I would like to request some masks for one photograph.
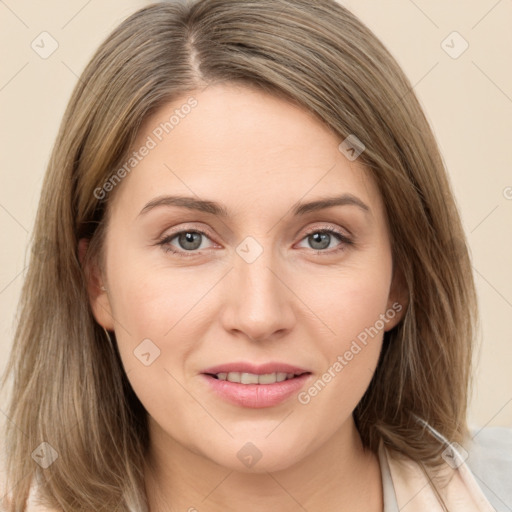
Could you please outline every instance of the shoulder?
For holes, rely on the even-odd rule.
[[[466,463],[489,501],[498,510],[512,510],[512,428],[502,427],[493,427],[477,428],[470,428],[471,434],[471,439],[468,446]]]

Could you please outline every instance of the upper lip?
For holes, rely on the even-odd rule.
[[[248,373],[260,375],[280,372],[283,373],[292,373],[297,375],[305,373],[309,373],[309,371],[299,367],[285,363],[275,362],[270,362],[258,365],[247,362],[232,362],[218,365],[206,369],[201,373],[210,374],[226,373],[233,372]]]

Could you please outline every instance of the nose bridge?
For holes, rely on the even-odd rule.
[[[230,297],[228,301],[230,310],[230,327],[243,332],[249,337],[254,340],[266,338],[276,332],[290,329],[294,319],[293,310],[291,302],[293,295],[285,286],[286,278],[283,272],[283,266],[276,255],[278,251],[273,251],[271,245],[271,237],[266,237],[264,242],[248,236],[236,248],[237,253],[229,284],[228,283]]]

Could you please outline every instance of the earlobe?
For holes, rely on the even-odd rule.
[[[114,325],[110,302],[107,290],[104,284],[102,275],[95,258],[86,258],[90,240],[85,238],[79,239],[78,250],[78,257],[83,270],[90,305],[94,316],[97,322],[103,327],[108,330],[114,330]]]

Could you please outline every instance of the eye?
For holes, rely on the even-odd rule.
[[[326,228],[316,228],[310,229],[302,240],[306,240],[310,248],[322,253],[331,254],[335,253],[339,251],[345,250],[347,245],[352,245],[353,241],[340,231],[331,226]],[[326,251],[331,246],[331,242],[337,240],[342,243],[340,244],[332,250]]]
[[[195,229],[193,230],[189,230],[183,230],[170,235],[168,235],[158,242],[162,247],[165,252],[170,252],[178,254],[181,256],[194,256],[199,249],[205,249],[202,245],[202,238],[208,238],[208,234],[203,231]],[[175,245],[172,245],[172,241],[176,239],[178,245],[177,249]]]

